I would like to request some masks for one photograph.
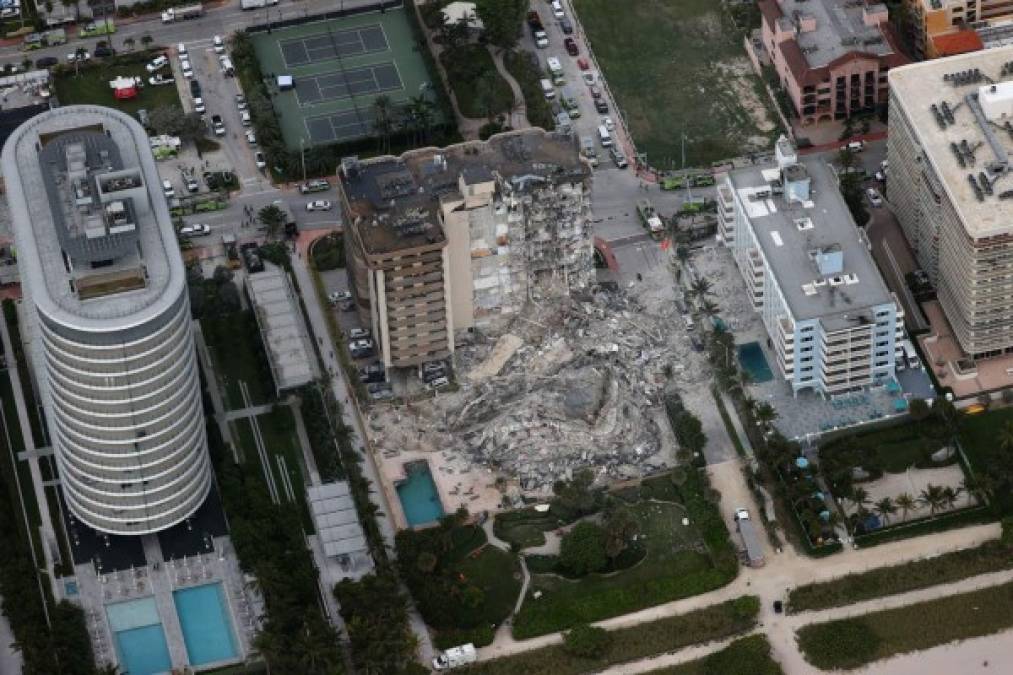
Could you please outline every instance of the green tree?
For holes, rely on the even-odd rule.
[[[897,512],[898,508],[890,497],[887,496],[882,498],[874,504],[874,509],[877,515],[882,519],[885,524],[889,523],[891,517]]]
[[[931,515],[935,515],[937,511],[945,506],[947,499],[943,488],[939,485],[929,484],[919,493],[918,502],[924,506],[928,507]]]
[[[394,109],[390,97],[382,93],[374,99],[373,108],[373,130],[377,135],[380,145],[381,152],[385,153],[389,152],[391,135],[394,129]]]
[[[764,402],[757,405],[754,411],[754,416],[757,422],[765,429],[769,427],[778,416],[778,414],[771,404]]]
[[[143,34],[140,40],[142,45],[146,49],[150,47],[154,40],[151,35],[147,34]]]
[[[673,430],[681,448],[688,452],[692,457],[702,452],[708,439],[702,429],[702,424],[698,418],[688,411],[683,410],[678,416]]]
[[[509,49],[515,46],[522,30],[526,14],[529,8],[528,0],[476,0],[475,10],[484,27],[484,34],[488,42],[503,49]]]
[[[258,219],[267,231],[267,238],[272,239],[276,238],[281,228],[285,223],[286,218],[284,213],[276,204],[271,204],[260,209],[257,214]]]
[[[640,523],[630,508],[624,504],[618,504],[607,512],[603,525],[605,533],[605,552],[609,559],[613,560],[625,550],[633,539],[640,531]]]
[[[184,120],[184,115],[181,107],[174,104],[172,105],[164,105],[153,108],[148,112],[149,125],[156,135],[165,135],[178,136],[183,128]]]
[[[931,409],[927,402],[923,399],[915,398],[910,401],[908,411],[913,421],[920,422],[928,418],[932,413]]]
[[[574,474],[570,481],[557,481],[553,486],[554,498],[553,507],[564,512],[563,517],[567,520],[594,512],[598,507],[601,491],[593,488],[594,478],[594,472],[589,469],[583,469]]]
[[[133,50],[136,44],[135,38],[131,37],[126,37],[123,42],[125,49],[129,50]]]
[[[575,626],[570,630],[564,633],[563,647],[566,652],[574,656],[587,659],[595,659],[600,658],[610,649],[612,642],[612,637],[610,633],[602,628],[583,623]]]
[[[590,522],[580,522],[563,537],[561,542],[559,559],[560,565],[576,576],[581,576],[604,569],[607,564],[607,558],[605,544],[605,532],[601,526]]]
[[[901,511],[901,520],[907,520],[907,515],[917,507],[917,501],[913,496],[907,493],[902,493],[896,497],[894,501],[896,506]]]
[[[703,277],[699,277],[690,284],[689,294],[699,299],[701,299],[710,294],[710,291],[712,287],[712,283],[707,279]]]
[[[475,98],[482,112],[490,123],[494,120],[496,116],[501,110],[498,87],[500,80],[498,73],[494,71],[490,71],[481,76],[475,84]]]

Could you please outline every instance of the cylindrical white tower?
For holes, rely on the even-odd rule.
[[[3,150],[3,167],[17,246],[33,358],[65,496],[72,513],[86,524],[105,533],[144,534],[168,528],[192,514],[205,499],[212,481],[184,270],[147,136],[137,121],[115,110],[94,106],[70,106],[49,111],[26,122],[13,133]]]

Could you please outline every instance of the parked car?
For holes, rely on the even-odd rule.
[[[614,121],[608,116],[604,116],[600,118],[600,125],[603,126],[610,132],[614,131],[616,127]]]
[[[245,135],[247,140],[250,145],[256,145],[257,142],[255,133],[253,129],[247,130]]]
[[[618,149],[614,144],[609,150],[610,155],[617,168],[624,169],[629,165],[623,152]]]
[[[551,5],[553,16],[557,19],[562,19],[566,16],[562,7],[561,0],[552,0]]]
[[[427,388],[433,390],[441,388],[449,385],[449,380],[445,377],[437,377],[431,381],[426,384]]]
[[[202,114],[206,112],[206,108],[202,97],[195,97],[194,100],[194,108],[195,112]]]
[[[248,110],[240,111],[240,117],[241,123],[244,127],[251,125],[251,118],[250,114]]]
[[[596,76],[594,72],[587,71],[587,72],[582,73],[582,78],[586,85],[591,86],[596,85]]]
[[[306,203],[306,211],[327,211],[331,209],[331,202],[327,200],[317,200]]]
[[[349,349],[350,353],[353,358],[363,358],[371,356],[374,354],[374,346],[372,340],[367,339],[353,341],[349,345]]]
[[[159,73],[148,78],[149,85],[156,86],[175,84],[175,80],[174,77],[163,75]]]
[[[182,237],[198,237],[210,235],[211,229],[209,225],[205,224],[193,224],[189,225],[185,225],[179,229],[179,235]]]
[[[255,164],[257,168],[262,169],[266,168],[266,159],[262,151],[258,151],[254,153]]]
[[[200,84],[198,80],[192,79],[189,83],[191,94],[194,97],[198,97],[202,95],[202,89]]]
[[[36,60],[35,64],[37,68],[48,68],[57,65],[59,62],[56,57],[42,57]]]
[[[389,388],[384,388],[370,393],[371,399],[376,401],[387,400],[394,398],[393,390]]]
[[[300,185],[299,188],[301,194],[306,194],[314,192],[329,190],[330,186],[329,182],[324,179],[314,179]]]
[[[226,133],[225,127],[221,116],[216,114],[212,116],[212,123],[213,133],[217,136],[224,136]]]
[[[180,42],[177,46],[177,53],[180,57],[187,55],[187,49],[184,43]]]
[[[567,18],[563,17],[559,22],[562,32],[567,35],[571,35],[574,31],[573,23]]]
[[[67,55],[67,63],[74,63],[75,61],[79,61],[83,62],[91,59],[91,54],[86,50],[80,52],[74,52]]]
[[[578,56],[580,52],[578,47],[575,41],[572,37],[568,37],[564,39],[564,46],[568,54],[572,56]]]
[[[580,70],[585,71],[589,70],[590,66],[588,60],[584,58],[580,58],[577,60],[577,64]]]
[[[885,182],[886,180],[886,174],[883,170],[879,170],[873,175],[875,175],[875,179],[880,182]]]
[[[108,57],[113,55],[113,51],[110,47],[99,44],[94,50],[94,56],[97,58]]]
[[[351,328],[348,332],[348,336],[350,340],[358,340],[367,339],[371,338],[371,330],[364,328]]]
[[[594,99],[594,105],[597,113],[602,114],[609,112],[609,108],[606,102],[603,98]]]
[[[175,196],[175,192],[174,188],[169,180],[162,180],[162,186],[164,195],[168,198],[171,198]]]
[[[877,208],[882,206],[883,202],[882,198],[878,191],[874,188],[868,188],[866,191],[867,196],[869,201],[872,206]]]
[[[359,369],[360,381],[367,384],[383,382],[385,379],[385,371],[383,365],[377,362],[377,363],[370,364]]]
[[[225,51],[225,47],[223,39],[220,35],[213,35],[213,49],[216,54],[223,54]]]
[[[350,291],[345,290],[341,291],[337,291],[331,292],[328,296],[328,300],[332,305],[344,300],[349,300],[352,296]]]
[[[168,65],[169,61],[165,55],[160,55],[147,64],[146,68],[149,73],[153,73]]]
[[[589,88],[590,93],[593,99],[599,99],[602,97],[602,93],[599,87],[595,85],[591,85]]]
[[[190,63],[187,59],[183,59],[180,64],[183,76],[188,79],[193,78],[194,74]]]
[[[244,94],[240,93],[235,96],[236,101],[237,109],[241,111],[246,110],[248,106],[246,98]]]

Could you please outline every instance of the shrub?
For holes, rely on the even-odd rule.
[[[608,562],[608,558],[606,554],[606,537],[604,529],[599,525],[588,522],[582,522],[577,525],[562,538],[560,551],[559,564],[572,573],[579,576],[603,570]]]
[[[702,670],[705,675],[783,675],[783,671],[778,663],[770,657],[771,647],[764,635],[755,635],[736,640],[725,648],[706,657],[702,661]]]
[[[572,655],[585,658],[599,658],[605,654],[611,645],[612,637],[605,629],[587,624],[580,624],[564,634],[564,649]]]
[[[880,645],[881,638],[862,617],[854,618],[808,626],[798,633],[799,646],[808,661],[821,669],[844,668],[853,668],[873,660]]]

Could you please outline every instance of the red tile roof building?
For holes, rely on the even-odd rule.
[[[910,59],[901,51],[885,5],[851,0],[757,0],[762,16],[762,39],[778,78],[790,98],[803,125],[829,120],[842,120],[859,111],[872,110],[888,102],[887,72],[890,68],[909,63]]]

